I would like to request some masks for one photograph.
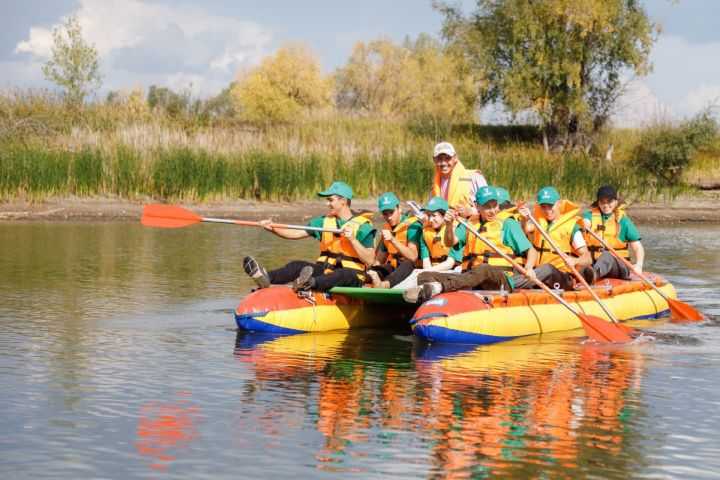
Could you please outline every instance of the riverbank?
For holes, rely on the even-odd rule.
[[[139,220],[144,204],[157,203],[151,199],[132,201],[110,197],[91,198],[79,197],[58,197],[39,202],[24,202],[0,203],[0,221],[10,221],[25,220],[38,221]],[[263,202],[243,200],[204,203],[200,204],[182,203],[183,206],[202,216],[256,220],[268,218],[283,222],[303,222],[315,216],[323,214],[326,210],[323,202],[314,199],[292,202]],[[628,209],[630,216],[639,223],[720,223],[720,190],[698,192],[696,196],[681,196],[670,201],[660,200],[649,202],[640,202],[630,205]],[[353,208],[373,210],[377,208],[374,201],[360,199],[353,202]]]

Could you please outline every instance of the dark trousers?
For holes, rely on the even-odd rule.
[[[538,279],[550,288],[557,288],[567,290],[573,290],[573,278],[571,274],[560,271],[554,265],[548,264],[544,264],[534,268],[537,280]],[[537,285],[532,280],[526,279],[523,275],[518,272],[514,272],[513,281],[515,284],[515,289],[528,289],[537,288]]]
[[[393,287],[411,275],[414,269],[414,263],[408,259],[398,264],[397,268],[394,268],[388,263],[371,267],[371,269],[377,272],[381,280],[389,281],[389,288]]]
[[[610,253],[606,251],[603,251],[596,262],[593,267],[595,269],[598,279],[603,278],[627,279],[630,275],[630,269],[624,264]]]
[[[362,287],[362,282],[358,279],[356,270],[345,268],[338,268],[330,274],[324,274],[325,265],[322,263],[312,263],[305,261],[292,261],[284,266],[274,270],[268,271],[268,275],[272,284],[283,284],[291,282],[297,278],[300,272],[305,266],[313,266],[313,274],[312,276],[315,280],[315,286],[312,290],[323,291],[328,291],[336,286],[358,287]]]
[[[508,293],[511,289],[506,275],[503,270],[487,264],[481,264],[467,272],[459,274],[454,274],[438,272],[423,272],[418,275],[417,284],[421,285],[425,283],[438,282],[442,285],[442,292],[449,292],[463,290],[500,290],[502,286]]]

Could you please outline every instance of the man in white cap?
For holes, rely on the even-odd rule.
[[[486,186],[487,182],[480,170],[467,169],[459,160],[453,145],[447,142],[441,142],[434,147],[433,157],[435,168],[435,173],[429,197],[438,197],[446,199],[450,207],[463,217],[468,217],[478,213],[475,204],[475,196],[479,187]]]

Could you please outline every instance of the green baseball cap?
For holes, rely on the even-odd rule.
[[[498,194],[497,189],[491,186],[485,186],[478,188],[475,197],[477,205],[485,205],[488,201],[494,200],[499,202],[499,198]]]
[[[334,181],[328,189],[324,191],[318,192],[317,196],[325,197],[333,195],[336,195],[344,197],[348,199],[353,199],[353,192],[349,185],[344,182]]]
[[[446,211],[449,210],[449,206],[446,200],[440,197],[432,197],[426,205],[421,209],[427,211],[437,211],[442,210]]]
[[[501,187],[494,187],[497,191],[498,195],[498,201],[501,205],[502,204],[506,202],[510,202],[510,196],[509,192],[505,189]]]
[[[560,200],[560,196],[558,192],[555,188],[547,186],[543,188],[538,192],[537,196],[537,200],[538,204],[553,204]]]
[[[400,202],[395,194],[391,192],[386,192],[379,197],[378,204],[378,210],[381,212],[387,210],[391,210],[398,206]]]

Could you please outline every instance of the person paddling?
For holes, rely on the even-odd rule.
[[[367,272],[374,288],[391,288],[412,274],[413,268],[422,268],[422,262],[419,257],[419,246],[422,235],[422,222],[415,216],[406,216],[400,208],[400,203],[396,195],[390,191],[378,197],[378,209],[387,222],[380,231],[382,236],[381,241],[375,263]]]
[[[446,243],[446,230],[460,227],[453,222],[453,218],[447,201],[438,197],[434,197],[421,209],[427,214],[427,219],[424,223],[420,246],[420,255],[423,270],[438,271],[452,270],[458,264],[462,262],[462,254],[465,242],[464,236],[456,245]]]
[[[475,201],[475,195],[479,187],[486,186],[487,182],[480,170],[467,169],[460,161],[452,144],[443,141],[434,147],[433,156],[435,168],[435,173],[429,197],[439,197],[445,199],[451,208],[464,218],[478,213],[474,205]]]
[[[591,257],[589,252],[579,224],[580,219],[578,215],[580,207],[568,200],[562,199],[556,189],[548,186],[541,189],[537,195],[537,203],[532,213],[526,204],[518,209],[523,223],[525,232],[530,236],[533,246],[538,252],[537,267],[535,271],[537,278],[550,287],[571,290],[573,286],[573,278],[568,267],[560,256],[554,250],[531,222],[526,219],[531,215],[561,250],[570,257],[569,261],[576,269],[591,265]],[[536,286],[530,282],[520,282],[515,288],[532,288]]]
[[[455,244],[462,238],[466,238],[463,256],[462,271],[461,275],[430,272],[423,272],[418,277],[418,286],[407,289],[402,296],[410,303],[423,302],[440,293],[468,289],[513,291],[516,280],[521,281],[525,277],[518,272],[513,273],[513,269],[510,263],[492,250],[489,246],[470,233],[462,225],[456,230],[457,236],[450,232],[446,235],[448,243]],[[534,270],[537,254],[525,234],[519,222],[513,218],[503,219],[499,217],[499,192],[495,187],[486,186],[480,188],[476,194],[476,204],[480,214],[469,218],[468,224],[515,261],[524,266],[527,272],[527,279],[534,278]]]
[[[297,260],[275,270],[267,271],[251,256],[246,256],[243,261],[243,269],[255,282],[259,288],[265,288],[273,284],[284,284],[292,281],[294,291],[310,290],[327,291],[336,286],[361,287],[365,280],[367,266],[374,262],[374,238],[377,231],[370,222],[373,213],[356,214],[350,209],[353,191],[346,183],[335,181],[327,190],[319,192],[318,196],[325,198],[329,214],[313,218],[308,226],[342,230],[342,234],[323,232],[285,229],[272,227],[271,220],[264,220],[260,222],[265,229],[283,238],[290,239],[299,239],[311,236],[319,239],[321,253],[315,263]]]
[[[595,202],[591,205],[591,209],[583,214],[583,219],[586,229],[592,230],[621,255],[625,259],[630,260],[630,249],[635,257],[634,273],[641,275],[643,270],[644,254],[644,249],[641,243],[641,235],[632,221],[624,211],[624,200],[618,199],[616,191],[612,186],[603,186],[598,189]],[[624,279],[629,277],[631,272],[629,268],[605,249],[599,241],[588,234],[587,242],[594,264],[585,268],[581,272],[588,283],[592,283],[602,278],[611,278]]]

